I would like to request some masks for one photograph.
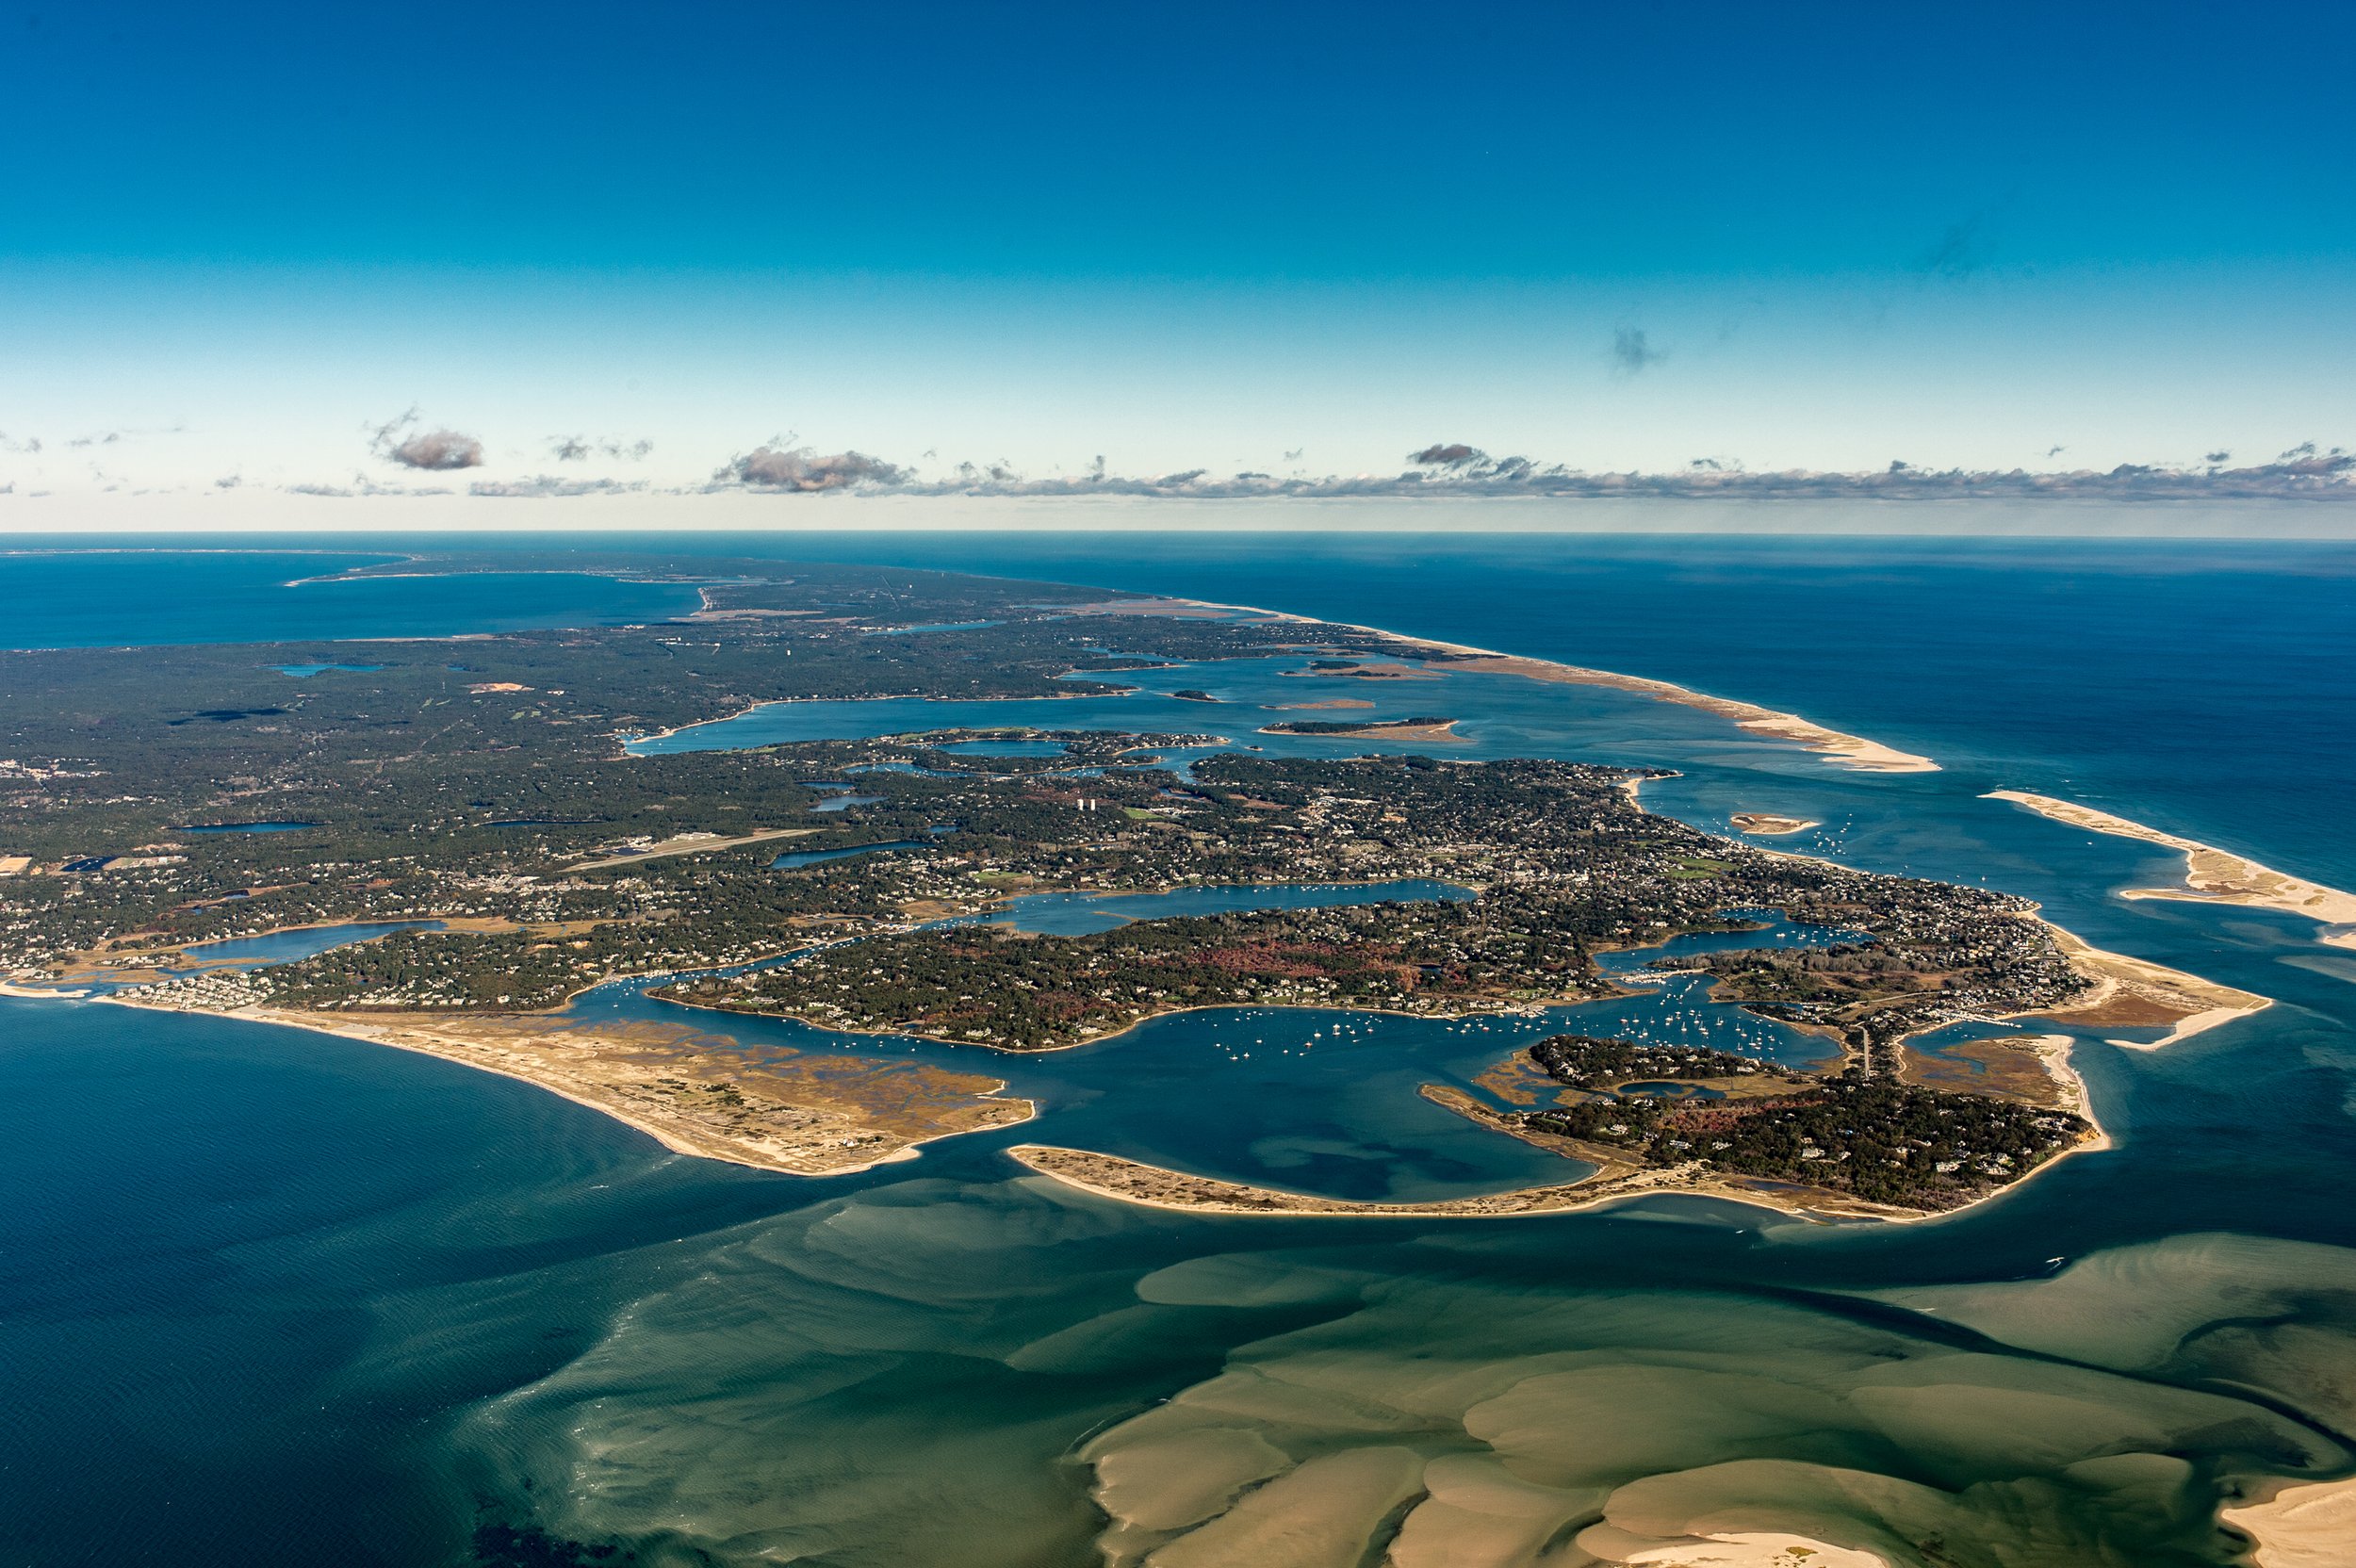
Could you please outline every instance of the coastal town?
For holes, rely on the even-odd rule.
[[[1828,1056],[1783,1105],[1897,1148],[1926,1116],[2002,1104],[1911,1069],[1906,1042],[1951,1023],[2118,1004],[2122,984],[2009,895],[1773,852],[1643,809],[1644,771],[1531,758],[1473,760],[1405,748],[1452,741],[1454,718],[1278,720],[1258,727],[1339,754],[1272,757],[1219,732],[1061,727],[1039,701],[1039,722],[698,750],[648,749],[643,739],[794,699],[1043,698],[1123,690],[1123,673],[1272,656],[1310,678],[1431,680],[1478,653],[1428,645],[1414,667],[1392,634],[1208,606],[915,573],[828,567],[810,580],[740,577],[703,590],[704,611],[683,622],[345,649],[313,645],[210,648],[159,662],[124,649],[68,661],[14,653],[7,779],[12,874],[0,879],[0,960],[12,989],[287,1021],[499,1066],[663,1132],[670,1097],[628,1086],[678,1079],[678,1051],[565,1034],[565,1066],[532,1067],[536,1029],[585,988],[628,978],[691,1010],[797,1018],[830,1030],[1033,1053],[1110,1038],[1146,1020],[1194,1007],[1314,1006],[1448,1018],[1531,1011],[1626,993],[1599,958],[1781,919],[1819,937],[1660,961],[1710,978],[1711,997],[1819,1037]],[[2087,1132],[2069,1115],[1970,1167],[1941,1159],[1848,1167],[1826,1189],[1901,1207],[1943,1208],[2017,1178]],[[1714,1176],[1775,1164],[1740,1139],[1694,1153],[1685,1108],[1637,1104],[1614,1135],[1577,1100],[1520,1119],[1581,1149],[1638,1143]],[[1268,888],[1267,906],[1165,914],[1074,934],[1024,928],[1030,899]],[[727,1138],[672,1126],[679,1145],[762,1165],[761,1129],[734,1124]],[[2161,1022],[2212,1003],[2137,984]],[[758,1102],[792,1111],[773,1074]]]

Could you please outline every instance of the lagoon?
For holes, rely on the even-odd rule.
[[[1017,895],[986,919],[1028,933],[1076,935],[1110,929],[1137,921],[1277,909],[1304,909],[1398,902],[1468,901],[1477,896],[1471,890],[1444,883],[1417,879],[1371,884],[1268,884],[1188,887],[1153,893],[1046,892]]]
[[[293,929],[250,937],[192,944],[183,950],[185,956],[209,966],[225,963],[256,966],[291,962],[403,930],[442,929],[441,921],[402,921],[399,922],[355,923]]]

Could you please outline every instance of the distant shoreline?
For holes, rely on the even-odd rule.
[[[1211,612],[1239,612],[1270,620],[1312,627],[1325,626],[1371,634],[1408,653],[1435,652],[1442,655],[1443,669],[1464,669],[1517,676],[1545,682],[1603,686],[1712,713],[1752,732],[1792,743],[1824,755],[1827,762],[1858,771],[1884,773],[1940,772],[1937,761],[1754,703],[1711,695],[1671,682],[1405,634],[1362,624],[1336,622],[1255,607],[1200,600],[1182,600]]]

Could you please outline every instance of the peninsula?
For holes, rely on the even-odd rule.
[[[2084,947],[2008,895],[1778,854],[1644,811],[1634,793],[1645,772],[1555,760],[1440,760],[1401,746],[1456,739],[1448,717],[1291,720],[1263,733],[1396,748],[1361,756],[1275,756],[1180,730],[1003,725],[686,750],[679,738],[728,716],[821,699],[1004,701],[1051,725],[1056,698],[1127,694],[1139,671],[1253,660],[1314,684],[1301,707],[1359,705],[1314,681],[1445,680],[1461,670],[1609,684],[1697,706],[1865,767],[1930,764],[1683,689],[1258,611],[899,569],[615,558],[597,570],[697,582],[703,608],[684,621],[369,645],[364,661],[337,643],[0,654],[6,876],[0,876],[0,974],[12,989],[239,1015],[426,1053],[542,1085],[694,1153],[806,1175],[858,1169],[933,1138],[1008,1125],[1033,1114],[996,1079],[867,1055],[755,1050],[725,1033],[727,1015],[794,1017],[834,1031],[1024,1052],[1088,1044],[1183,1008],[1297,1004],[1457,1018],[1617,995],[1599,957],[1788,919],[1822,939],[1678,961],[1710,973],[1714,996],[1824,1037],[1836,1058],[1786,1093],[1792,1117],[1835,1097],[1856,1137],[1891,1139],[1930,1102],[2013,1128],[2006,1104],[1918,1061],[1909,1041],[1958,1020],[2065,1015],[2186,1032],[2265,1001]],[[1642,1156],[1566,1102],[1506,1108],[1442,1085],[1459,1113],[1600,1168],[1515,1213],[1631,1190],[1795,1190],[1801,1206],[1919,1213],[1971,1200],[2094,1134],[2069,1109],[2004,1162],[1894,1164],[1869,1182],[1683,1143],[1681,1111],[1654,1119]],[[1142,920],[1085,935],[1030,935],[996,917],[1025,895],[1399,884],[1454,893]],[[585,1023],[564,1009],[579,991],[626,978],[711,1021],[665,1026]],[[2067,1071],[2049,1052],[2008,1063],[2007,1083],[2058,1085]],[[1247,1200],[1187,1180],[1153,1200],[1214,1207]],[[1145,1178],[1033,1154],[1105,1190]]]

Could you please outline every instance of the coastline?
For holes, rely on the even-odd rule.
[[[1280,724],[1260,727],[1254,733],[1319,740],[1342,741],[1378,739],[1463,743],[1467,738],[1454,733],[1454,727],[1464,720],[1449,719],[1437,724],[1419,725],[1390,721],[1370,721],[1365,725],[1332,730],[1304,730]]]
[[[2130,900],[2155,899],[2266,908],[2309,918],[2328,926],[2356,925],[2356,894],[2296,877],[2238,855],[2092,808],[2028,792],[1998,790],[1981,797],[2005,801],[2054,821],[2110,836],[2154,843],[2184,853],[2186,864],[2183,887],[2123,890],[2118,896]],[[2327,944],[2356,947],[2356,931],[2334,931],[2317,939]]]
[[[977,1127],[891,1135],[890,1148],[850,1160],[716,1135],[618,1095],[613,1082],[596,1082],[455,1036],[496,1034],[508,1015],[352,1017],[254,1007],[224,1014],[425,1054],[528,1083],[643,1132],[674,1152],[793,1174],[845,1174],[912,1157],[919,1145]],[[1072,1168],[1052,1170],[1018,1154],[1032,1169],[1123,1200],[1192,1212],[1488,1216],[1571,1212],[1639,1193],[1668,1191],[1720,1197],[1781,1212],[1821,1216],[1850,1200],[1824,1189],[1800,1189],[1808,1199],[1763,1193],[1676,1170],[1608,1166],[1581,1181],[1432,1205],[1339,1204],[1300,1194],[1191,1177],[1109,1156],[1026,1144],[1023,1149],[1112,1163],[1130,1173],[1118,1181],[1074,1179]],[[1665,682],[1402,635],[1382,629],[1204,601],[1142,600],[1072,608],[1072,614],[1168,613],[1182,603],[1222,615],[1237,612],[1272,624],[1335,628],[1366,634],[1408,656],[1435,656],[1442,665],[1564,683],[1602,685],[1712,712],[1747,729],[1819,751],[1829,763],[1875,772],[1936,772],[1937,763],[1780,712]],[[2092,946],[2043,921],[2076,969],[2097,983],[2095,994],[2070,1007],[2018,1017],[2169,1026],[2159,1040],[2110,1042],[2137,1051],[2161,1049],[2272,1004],[2269,999]],[[2051,818],[2185,850],[2191,890],[2204,890],[2224,875],[2272,879],[2266,887],[2231,886],[2224,891],[2151,890],[2125,895],[2263,904],[2325,920],[2356,919],[2356,896],[2290,877],[2225,852],[2050,797],[1993,792]],[[833,1033],[879,1038],[913,1037],[1008,1054],[1031,1054],[1107,1043],[1162,1017],[1236,1005],[1216,1003],[1150,1013],[1102,1035],[1030,1050],[930,1036],[914,1029],[849,1030],[804,1019]],[[1439,1012],[1295,1004],[1308,1010],[1366,1012],[1421,1019],[1529,1014],[1593,999],[1560,995],[1544,999],[1471,998]],[[2028,1176],[2075,1153],[2111,1147],[2108,1135],[2089,1113],[2084,1083],[2067,1064],[2067,1037],[2044,1037],[2047,1071],[2093,1124],[2089,1138],[2037,1166]],[[724,848],[817,831],[812,828],[769,828],[742,837],[652,849],[597,864]],[[663,997],[669,1004],[702,1012],[798,1017]],[[1866,1204],[1855,1216],[1903,1220],[1939,1215]],[[1809,823],[1758,814],[1760,836],[1796,831]],[[1138,1196],[1159,1182],[1194,1184],[1179,1198]],[[566,1034],[561,1013],[529,1014],[548,1036]],[[634,743],[724,721],[710,719],[626,739]],[[72,999],[71,993],[4,987],[6,995]],[[1070,692],[1005,700],[1065,701],[1097,693]],[[1024,1100],[1020,1117],[987,1123],[998,1127],[1034,1119],[1039,1109]],[[1637,775],[1620,782],[1633,802],[1645,779]],[[2283,899],[2327,900],[2324,913]],[[609,975],[585,984],[583,990],[634,977]],[[749,703],[739,714],[801,699]],[[858,701],[923,701],[879,694]],[[996,1086],[972,1098],[986,1100],[1007,1086]],[[823,1103],[824,1115],[841,1115],[840,1103]],[[2131,1018],[2137,1007],[2165,1017]],[[133,1007],[153,1004],[102,997]]]
[[[1829,764],[1874,773],[1914,773],[1941,771],[1933,760],[1814,723],[1801,716],[1742,700],[1714,696],[1676,683],[1395,632],[1385,629],[1334,621],[1252,607],[1199,600],[1175,600],[1214,612],[1237,612],[1271,621],[1309,626],[1329,626],[1373,635],[1412,655],[1440,654],[1445,667],[1511,675],[1546,682],[1603,686],[1712,713],[1756,734],[1791,742],[1822,755]]]
[[[1744,1204],[1811,1222],[1924,1223],[1959,1216],[2008,1196],[2072,1156],[2110,1150],[2114,1140],[2091,1114],[2083,1082],[2066,1063],[2070,1037],[2051,1036],[2039,1053],[2067,1093],[2073,1093],[2090,1128],[2087,1137],[2035,1166],[2017,1179],[1953,1209],[1922,1210],[1871,1202],[1832,1189],[1711,1174],[1698,1167],[1642,1168],[1614,1157],[1615,1152],[1519,1128],[1462,1091],[1435,1084],[1421,1086],[1422,1097],[1490,1130],[1596,1167],[1576,1180],[1466,1198],[1413,1202],[1341,1200],[1182,1172],[1098,1152],[1034,1144],[1012,1145],[1004,1152],[1037,1174],[1107,1200],[1172,1212],[1265,1217],[1527,1218],[1589,1211],[1628,1198],[1683,1195]]]
[[[783,1174],[809,1177],[849,1175],[916,1157],[922,1145],[948,1137],[1020,1124],[1039,1114],[1033,1101],[997,1098],[1009,1086],[1002,1080],[866,1058],[847,1071],[837,1057],[803,1058],[791,1052],[746,1071],[744,1056],[687,1046],[696,1031],[651,1026],[568,1027],[555,1015],[390,1016],[364,1021],[285,1008],[256,1007],[206,1015],[281,1026],[418,1054],[530,1085],[641,1132],[674,1152]],[[135,999],[105,997],[107,1004],[155,1011],[187,1012]],[[721,1103],[702,1103],[682,1097],[689,1088],[713,1093]]]
[[[1183,1213],[1236,1217],[1487,1219],[1539,1217],[1581,1212],[1627,1198],[1668,1194],[1715,1198],[1804,1218],[1908,1219],[1938,1217],[1921,1212],[1863,1205],[1842,1209],[1714,1181],[1697,1181],[1682,1168],[1645,1170],[1612,1178],[1584,1177],[1575,1181],[1464,1198],[1405,1202],[1339,1200],[1188,1174],[1114,1155],[1051,1145],[1020,1144],[1004,1152],[1034,1173],[1092,1195],[1138,1206]]]
[[[1405,634],[1362,624],[1333,621],[1257,607],[1178,597],[1107,601],[1058,608],[1066,616],[1126,616],[1160,614],[1186,617],[1245,618],[1277,624],[1333,628],[1377,637],[1409,658],[1438,659],[1443,668],[1512,675],[1545,682],[1600,686],[1709,712],[1756,735],[1791,743],[1818,755],[1829,764],[1864,772],[1890,774],[1941,771],[1936,760],[1755,703],[1704,693],[1672,682]],[[626,748],[744,717],[763,708],[813,700],[923,701],[896,695],[861,698],[777,698],[754,702],[732,713],[643,733],[616,734]],[[1107,694],[1077,692],[1000,701],[1054,701]]]
[[[1759,812],[1738,812],[1731,815],[1728,821],[1738,835],[1750,838],[1788,836],[1822,825],[1821,821]]]
[[[2151,961],[2095,948],[2072,932],[2048,920],[2033,906],[2018,916],[2046,926],[2076,972],[2096,984],[2096,993],[2058,1007],[1993,1015],[1987,1022],[2021,1020],[2169,1028],[2169,1034],[2153,1042],[2110,1039],[2105,1042],[2134,1050],[2158,1050],[2272,1005],[2274,1000]],[[1792,851],[1759,848],[1757,853],[1839,868],[1839,862]]]
[[[2151,1042],[2107,1037],[2106,1043],[2135,1051],[2157,1051],[2273,1005],[2273,999],[2215,982],[2146,960],[2094,948],[2073,933],[2037,915],[2029,915],[2050,930],[2075,971],[2097,983],[2095,993],[2059,1008],[2010,1015],[2006,1017],[2130,1027],[2165,1025],[2169,1033]]]

